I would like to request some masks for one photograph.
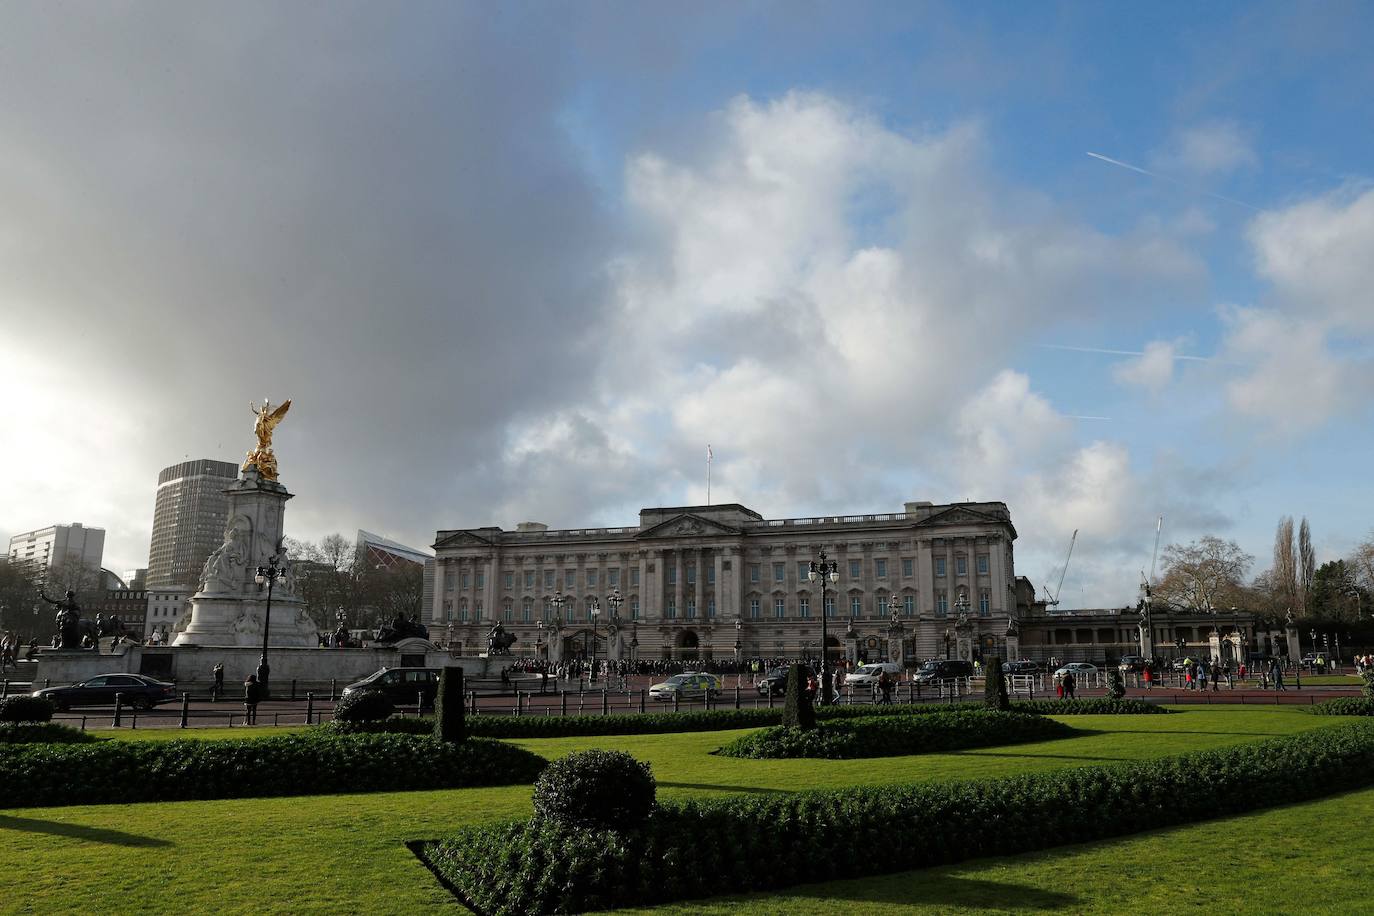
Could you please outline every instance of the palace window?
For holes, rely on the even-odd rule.
[[[849,577],[851,581],[858,581],[861,575],[861,565],[862,561],[857,559],[851,559],[848,564],[849,572]]]
[[[990,592],[987,590],[980,590],[978,607],[980,616],[990,616]]]
[[[887,559],[879,558],[875,560],[875,574],[876,578],[883,579],[887,578]]]
[[[466,571],[462,573],[461,580],[461,587],[466,590],[470,585],[470,574]]]
[[[461,599],[459,605],[459,621],[465,623],[468,621],[468,604],[467,599]]]
[[[706,566],[706,579],[708,584],[714,585],[716,581],[715,567],[713,563],[708,563]]]
[[[708,618],[716,618],[716,604],[714,596],[707,599],[707,614]]]
[[[503,580],[504,587],[507,591],[514,587],[514,577],[512,572],[505,572]]]
[[[596,587],[598,578],[598,572],[594,569],[588,569],[586,572],[586,583],[588,587]]]
[[[877,616],[881,618],[887,616],[888,612],[888,606],[889,602],[887,596],[876,596],[875,600]]]
[[[630,599],[631,620],[638,620],[640,616],[640,604],[639,599],[637,597]]]
[[[827,618],[834,618],[836,615],[836,605],[834,597],[830,596],[826,596],[825,601],[824,613]]]
[[[535,584],[535,573],[532,569],[524,572],[524,585],[526,589],[532,589]]]
[[[677,581],[677,572],[676,565],[668,565],[666,572],[666,581],[668,585],[676,585]]]
[[[446,591],[454,591],[456,575],[451,569],[445,572],[444,580]]]
[[[810,615],[809,597],[801,596],[798,601],[799,616],[803,619],[809,619]]]
[[[978,555],[976,560],[977,564],[977,571],[979,575],[989,575],[989,556],[985,554]]]
[[[532,622],[533,616],[533,603],[532,599],[525,599],[523,603],[522,612],[522,622],[527,623]]]
[[[861,616],[862,608],[862,597],[851,597],[850,603],[851,617],[853,618],[857,618]]]
[[[692,597],[688,597],[686,600],[686,619],[696,619],[696,600]]]
[[[761,615],[760,601],[756,598],[751,598],[749,603],[750,617],[757,620]]]
[[[503,618],[505,623],[514,623],[514,616],[512,604],[508,599],[504,604],[503,609]]]
[[[760,564],[749,564],[749,581],[752,583],[758,583],[760,580]]]
[[[773,574],[774,582],[780,584],[785,582],[785,563],[773,563]]]
[[[909,578],[914,575],[914,558],[902,558],[902,577]]]
[[[956,556],[956,576],[967,576],[967,558],[963,555]]]
[[[613,568],[608,570],[608,585],[613,588],[618,588],[620,584],[620,568]]]
[[[484,572],[478,571],[475,576],[475,587],[482,590],[485,586],[485,577]]]
[[[903,616],[910,617],[914,616],[915,608],[915,599],[913,595],[907,595],[903,597]]]
[[[639,570],[637,567],[632,567],[630,571],[630,583],[632,587],[638,587],[640,583]]]
[[[938,578],[942,578],[946,576],[946,558],[942,557],[935,557],[935,576]]]
[[[480,623],[483,618],[483,600],[477,600],[474,604],[474,622]]]
[[[545,589],[553,589],[555,586],[555,570],[544,570],[544,585]]]
[[[775,619],[782,619],[786,617],[786,610],[785,599],[782,597],[776,597],[774,603]]]
[[[572,569],[566,569],[564,575],[564,589],[570,591],[576,587],[576,572]]]
[[[668,619],[676,619],[676,610],[675,599],[669,597],[665,604],[665,617]]]
[[[936,615],[942,617],[947,616],[948,612],[948,596],[946,591],[941,590],[936,592]]]

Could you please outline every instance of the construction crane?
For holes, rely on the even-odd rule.
[[[1053,596],[1050,596],[1047,585],[1045,586],[1046,606],[1056,606],[1060,603],[1059,598],[1072,554],[1078,532],[1078,529],[1074,529],[1064,565],[1062,568],[1060,578]]]

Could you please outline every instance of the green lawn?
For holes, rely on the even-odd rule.
[[[455,827],[528,813],[529,786],[442,791],[4,810],[0,820],[0,912],[281,913],[408,913],[451,905],[449,897],[401,844],[407,839],[436,837]],[[842,761],[756,761],[716,758],[707,753],[743,731],[523,740],[515,742],[549,758],[588,747],[617,747],[653,764],[663,798],[994,775],[1142,759],[1335,725],[1344,720],[1281,707],[1196,707],[1168,716],[1064,716],[1082,736],[1053,742],[925,756]],[[149,732],[123,733],[122,738],[178,737]],[[784,911],[775,897],[759,911]],[[1200,827],[1199,842],[1212,835],[1210,827]]]

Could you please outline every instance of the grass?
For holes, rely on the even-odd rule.
[[[1367,827],[1374,816],[1374,788],[1304,804],[1288,806],[1202,824],[1155,831],[1121,839],[875,877],[805,885],[769,895],[743,895],[616,913],[646,916],[706,916],[862,912],[866,916],[1043,911],[1086,913],[1176,912],[1196,908],[1223,913],[1358,913],[1368,907],[1368,888],[1374,885],[1374,838]],[[1332,838],[1339,838],[1340,856],[1332,856]]]
[[[401,844],[408,839],[437,837],[455,827],[528,814],[529,786],[478,789],[9,810],[0,812],[0,913],[104,912],[407,913],[452,906],[451,899]],[[614,746],[652,764],[663,798],[973,777],[1143,759],[1336,725],[1345,719],[1309,716],[1296,707],[1187,707],[1173,716],[1074,716],[1061,719],[1082,735],[1052,742],[920,756],[836,761],[789,760],[757,761],[712,757],[709,752],[748,730],[680,734],[519,740],[514,742],[550,759],[583,748]],[[1192,850],[1194,864],[1216,846],[1212,827],[1202,827]],[[152,731],[120,733],[118,740],[166,740]],[[248,729],[204,734],[209,738],[248,736]],[[773,896],[760,912],[786,911]],[[281,735],[282,729],[264,728],[257,732]],[[16,787],[4,787],[14,801]]]

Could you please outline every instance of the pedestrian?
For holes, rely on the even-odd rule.
[[[1142,672],[1144,687],[1148,690],[1152,689],[1152,673],[1151,664],[1147,662],[1144,664]]]
[[[892,691],[893,687],[892,678],[885,669],[881,674],[878,683],[882,696],[881,703],[885,705],[891,705],[892,699]]]
[[[212,692],[213,696],[213,700],[217,701],[222,694],[224,685],[224,671],[223,664],[217,662],[213,668],[213,687]]]
[[[1222,674],[1222,669],[1220,663],[1214,661],[1211,670],[1212,691],[1215,692],[1219,689],[1219,684]]]
[[[259,683],[255,674],[249,674],[244,683],[245,724],[250,725],[256,725],[257,708],[262,696],[262,687]]]
[[[1076,678],[1071,670],[1065,673],[1063,680],[1064,694],[1065,698],[1072,700],[1075,696]]]
[[[1061,700],[1065,698],[1065,689],[1064,676],[1056,674],[1054,678],[1056,689],[1057,698]]]
[[[1198,666],[1198,670],[1196,684],[1198,690],[1206,690],[1207,686],[1208,671],[1208,667],[1205,663]]]

